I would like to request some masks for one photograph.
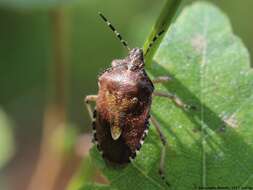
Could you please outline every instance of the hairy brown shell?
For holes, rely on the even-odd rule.
[[[96,142],[98,147],[101,151],[104,158],[110,162],[116,164],[124,164],[129,162],[130,158],[134,158],[136,154],[136,151],[140,149],[148,129],[148,123],[152,97],[152,93],[154,89],[153,85],[142,67],[130,67],[125,58],[124,60],[117,60],[117,65],[115,65],[110,69],[103,73],[99,78],[99,87],[98,98],[96,104],[96,111],[94,115],[93,130],[94,128],[94,139]],[[119,130],[116,137],[112,138],[112,128]]]

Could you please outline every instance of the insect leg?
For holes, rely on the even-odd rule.
[[[167,140],[163,133],[162,133],[160,125],[156,119],[155,120],[154,116],[151,116],[150,119],[151,122],[155,127],[159,135],[161,141],[163,145],[163,147],[161,153],[160,163],[159,170],[159,174],[164,181],[165,179],[164,169],[165,167],[165,160],[166,152]],[[169,184],[166,180],[166,184],[169,185]]]
[[[154,84],[167,82],[171,80],[171,77],[167,76],[160,76],[158,77],[153,79],[152,82],[153,84],[154,82]]]
[[[174,94],[167,92],[153,92],[153,96],[156,96],[168,98],[172,100],[177,106],[185,110],[194,109],[195,109],[195,107],[191,105],[186,104],[178,97]]]
[[[84,101],[86,105],[89,115],[91,119],[92,121],[93,119],[93,112],[91,106],[90,102],[91,104],[91,102],[95,102],[97,98],[97,95],[89,95],[85,97]]]

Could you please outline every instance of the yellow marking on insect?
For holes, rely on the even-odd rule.
[[[115,140],[116,140],[121,136],[122,132],[122,128],[118,126],[114,125],[112,125],[110,129],[111,129],[111,135],[114,141]]]

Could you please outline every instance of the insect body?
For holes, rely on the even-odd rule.
[[[121,36],[107,20],[100,12],[102,18],[115,33],[126,48],[130,51],[126,58],[118,60],[114,60],[111,67],[104,72],[98,79],[99,90],[98,95],[92,95],[86,96],[85,100],[90,115],[92,119],[92,123],[94,134],[94,140],[102,154],[105,160],[113,164],[121,165],[126,164],[135,158],[137,151],[139,151],[143,143],[148,131],[149,122],[150,120],[157,130],[164,146],[162,152],[159,173],[163,176],[164,163],[166,139],[161,131],[158,123],[154,117],[150,116],[150,111],[152,99],[152,96],[160,96],[172,99],[176,105],[185,108],[186,106],[179,98],[169,93],[155,92],[153,83],[165,82],[169,80],[169,77],[159,77],[151,81],[144,69],[144,57],[142,49],[138,48],[130,49],[127,44],[127,42],[123,40]],[[93,112],[90,105],[91,100],[96,102],[96,108]],[[152,44],[162,33],[161,31],[150,44]]]
[[[97,101],[96,116],[93,126],[96,131],[95,141],[96,139],[103,153],[104,158],[111,162],[119,164],[124,164],[129,162],[131,158],[134,158],[136,154],[136,150],[140,150],[141,142],[144,138],[147,131],[152,94],[154,88],[152,83],[146,74],[144,68],[143,55],[142,50],[137,48],[130,51],[129,56],[122,60],[118,60],[117,63],[113,62],[114,66],[102,74],[99,78],[99,89]]]

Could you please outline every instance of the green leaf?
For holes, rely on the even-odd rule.
[[[253,186],[253,141],[252,137],[253,131],[253,72],[249,65],[249,55],[241,40],[233,34],[228,18],[217,8],[209,3],[197,2],[182,11],[175,24],[171,26],[163,40],[155,56],[155,63],[149,71],[150,76],[170,75],[173,79],[166,84],[156,85],[156,90],[174,93],[188,104],[196,106],[196,110],[183,111],[167,99],[155,97],[153,101],[152,112],[162,126],[162,130],[169,142],[166,159],[166,178],[171,184],[170,188],[158,177],[158,171],[161,148],[161,143],[152,125],[151,130],[139,154],[133,163],[123,168],[112,168],[106,165],[97,150],[93,147],[91,154],[93,160],[110,182],[110,187],[122,190],[159,189],[176,189],[181,190],[196,189],[200,187]],[[96,185],[89,189],[95,189]]]
[[[72,179],[68,185],[67,190],[73,190],[82,189],[83,185],[88,183],[91,179],[91,178],[95,173],[95,167],[92,163],[90,157],[85,157],[79,169],[74,175]],[[91,184],[87,184],[89,185],[86,185],[85,190],[88,189],[90,189],[94,186]],[[106,188],[106,186],[100,186],[96,188],[98,189],[101,188]]]

